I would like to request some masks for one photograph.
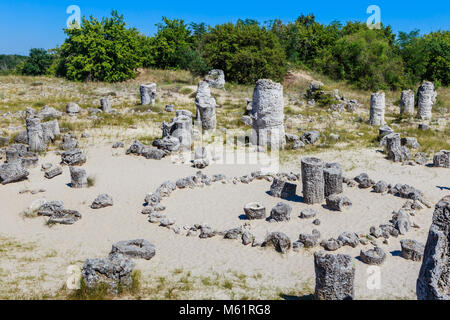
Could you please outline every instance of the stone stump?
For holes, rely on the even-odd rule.
[[[401,146],[401,141],[400,134],[396,133],[388,134],[385,138],[386,143],[386,147],[389,159],[395,162],[402,162],[410,159],[411,155],[410,154],[410,150],[405,146]]]
[[[180,149],[190,150],[192,143],[192,118],[187,115],[181,114],[174,118],[173,118],[171,123],[167,123],[163,122],[162,127],[163,134],[163,138],[169,136],[179,139],[180,143]]]
[[[432,115],[432,108],[436,100],[437,94],[435,90],[434,84],[432,82],[424,81],[419,88],[417,93],[418,97],[418,117],[424,120],[431,119]]]
[[[152,83],[150,84],[141,84],[140,89],[141,105],[147,105],[152,104],[153,106],[156,100],[156,83]]]
[[[324,190],[325,198],[333,194],[339,194],[343,192],[343,183],[342,170],[341,166],[337,163],[326,163],[323,173],[324,175]]]
[[[324,199],[324,172],[323,174],[324,165],[323,161],[317,158],[311,157],[306,157],[301,160],[302,181],[303,189],[303,197],[305,203],[310,204],[322,203]]]
[[[414,114],[414,105],[415,101],[414,92],[411,90],[405,90],[401,92],[401,97],[400,104],[401,114],[410,115]]]
[[[369,121],[370,125],[375,126],[381,126],[385,124],[384,116],[385,114],[385,93],[383,92],[376,92],[378,93],[373,93],[371,96],[370,107],[370,119]]]
[[[101,98],[100,101],[101,108],[104,113],[111,113],[112,110],[111,105],[109,98],[105,97],[103,98]]]
[[[316,278],[315,291],[314,296],[316,300],[353,300],[354,296],[354,286],[355,268],[354,268],[351,256],[342,254],[335,255],[331,254],[324,254],[324,252],[316,252],[314,255],[314,262]]]
[[[70,167],[71,183],[71,187],[74,188],[84,188],[88,187],[87,175],[85,169],[76,167]]]
[[[450,150],[441,150],[441,151],[435,154],[433,158],[433,163],[434,167],[439,167],[450,168]]]
[[[431,225],[429,230],[428,237],[425,247],[422,264],[416,286],[417,298],[420,300],[450,300],[450,210],[450,195],[447,195],[436,204]]]
[[[197,121],[201,121],[202,127],[205,130],[211,130],[216,128],[216,101],[211,95],[209,83],[205,81],[200,81],[198,86],[196,98],[195,102],[197,109]]]
[[[39,118],[27,118],[26,120],[27,142],[28,140],[29,150],[32,152],[37,152],[44,151],[46,148],[44,133],[41,123]]]
[[[254,90],[252,102],[252,111],[251,113],[254,120],[252,126],[253,126],[252,135],[250,140],[253,145],[264,146],[269,146],[274,149],[284,148],[286,142],[284,126],[284,109],[283,88],[281,84],[268,80],[264,79],[262,80],[258,80]]]

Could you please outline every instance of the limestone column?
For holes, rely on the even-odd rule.
[[[74,188],[86,188],[88,185],[87,176],[86,172],[83,168],[71,167],[70,166],[71,183],[71,187]]]
[[[418,117],[424,120],[431,119],[432,115],[432,108],[436,100],[437,94],[435,90],[434,83],[426,81],[421,84],[418,90]]]
[[[385,124],[384,116],[385,114],[385,93],[383,92],[377,92],[379,93],[374,93],[371,95],[370,108],[370,119],[369,121],[371,126],[380,126]]]
[[[324,190],[325,198],[333,194],[339,194],[343,192],[343,183],[342,170],[341,166],[337,163],[326,163],[323,173],[324,173]]]
[[[26,121],[27,138],[30,152],[37,152],[44,151],[46,148],[44,133],[41,123],[39,118],[27,118]]]
[[[198,86],[196,98],[195,103],[197,108],[197,112],[196,121],[201,121],[203,130],[207,130],[216,129],[216,103],[215,99],[211,95],[209,83],[205,81],[200,81]]]
[[[414,102],[415,104],[414,97],[414,92],[411,90],[403,90],[401,94],[400,109],[401,107],[401,114],[409,115],[414,114]]]
[[[323,161],[317,158],[311,157],[306,157],[301,159],[302,182],[303,188],[303,197],[305,203],[310,204],[322,203],[324,199],[324,172],[323,174],[324,165]]]
[[[154,104],[156,100],[156,83],[153,83],[149,84],[142,84],[140,87],[141,104],[144,105]]]

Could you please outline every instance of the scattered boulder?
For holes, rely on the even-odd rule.
[[[439,167],[450,168],[450,150],[442,150],[434,155],[433,162],[434,167]]]
[[[62,168],[59,166],[55,166],[46,170],[44,174],[45,178],[50,179],[52,179],[57,176],[62,174],[63,172]]]
[[[334,251],[338,250],[342,246],[341,242],[333,238],[331,238],[327,240],[322,240],[320,244],[326,251]]]
[[[312,130],[312,131],[305,132],[300,138],[305,144],[313,145],[319,140],[320,136],[320,132],[316,130]]]
[[[376,182],[369,178],[369,176],[365,173],[361,173],[361,174],[354,178],[354,179],[358,184],[360,189],[366,189],[372,187],[375,183]]]
[[[279,232],[271,232],[266,238],[262,246],[266,246],[273,245],[276,251],[283,253],[283,254],[287,252],[291,247],[291,242],[288,236],[283,233]]]
[[[143,239],[137,239],[135,240],[120,241],[112,245],[112,249],[110,254],[119,253],[131,258],[141,258],[147,260],[149,260],[155,256],[156,250],[155,246],[148,241]]]
[[[274,179],[272,184],[270,188],[270,194],[271,196],[280,198],[284,199],[288,199],[294,197],[295,198],[297,185],[278,179]]]
[[[316,280],[314,297],[318,300],[353,300],[354,296],[354,286],[355,268],[351,256],[339,254],[338,255],[326,254],[322,252],[316,252],[314,255],[314,261]]]
[[[425,247],[424,245],[414,240],[404,239],[400,241],[400,242],[402,250],[401,254],[404,259],[415,261],[420,261],[422,260]]]
[[[63,152],[61,155],[61,164],[65,165],[74,166],[78,166],[83,165],[86,161],[87,159],[85,154],[79,149],[73,149]]]
[[[113,200],[111,196],[107,194],[101,194],[95,199],[91,205],[92,210],[93,209],[97,209],[104,208],[109,206],[113,206]]]
[[[74,149],[78,146],[78,142],[76,138],[70,133],[66,133],[62,138],[62,143],[61,148],[66,151]]]
[[[132,284],[132,273],[136,264],[131,259],[120,253],[114,253],[105,258],[87,259],[82,267],[82,277],[87,288],[92,290],[100,286],[105,285],[107,286],[109,292],[115,294],[119,293],[119,288],[129,288]]]
[[[279,202],[271,211],[271,213],[269,219],[272,220],[279,222],[285,221],[289,221],[290,219],[290,214],[292,210],[291,206],[285,203]]]
[[[359,245],[359,238],[357,234],[353,232],[344,232],[336,239],[342,243],[342,246],[350,246],[354,248]]]
[[[81,168],[74,167],[70,167],[71,183],[71,187],[74,188],[84,188],[88,187],[87,175],[85,169]]]
[[[330,210],[339,211],[343,211],[346,207],[350,207],[352,206],[352,202],[351,201],[347,196],[335,194],[333,194],[326,198],[326,202],[327,206]]]
[[[157,148],[168,152],[174,152],[179,150],[180,146],[180,141],[178,138],[170,136],[163,137],[165,138],[154,140],[152,144],[152,145]]]
[[[265,219],[266,217],[266,208],[261,204],[257,202],[253,202],[245,205],[244,210],[246,217],[250,220]]]
[[[305,219],[309,219],[315,217],[317,215],[317,211],[311,208],[305,208],[307,209],[303,209],[300,213],[300,218]]]
[[[12,163],[7,163],[0,166],[0,180],[1,184],[5,185],[11,183],[18,182],[27,179],[29,172],[24,168],[20,162],[16,162]]]
[[[66,112],[71,115],[73,115],[77,114],[81,112],[81,109],[78,104],[71,102],[66,105]]]
[[[73,210],[61,209],[60,210],[56,210],[50,217],[47,223],[50,225],[55,224],[71,225],[73,224],[82,218],[81,214],[77,211]]]
[[[312,229],[312,234],[299,234],[299,238],[298,241],[302,243],[303,243],[305,248],[311,248],[317,246],[319,243],[320,233],[318,230],[314,229],[313,231]]]
[[[373,191],[376,193],[383,193],[387,191],[388,189],[388,185],[385,181],[381,180],[380,179],[373,187]]]
[[[373,248],[366,251],[361,250],[360,253],[360,257],[362,261],[363,262],[370,265],[380,265],[384,262],[386,258],[386,254],[381,248],[377,247]]]

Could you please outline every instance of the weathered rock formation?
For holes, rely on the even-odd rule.
[[[263,79],[265,80],[258,80],[255,87],[253,95],[252,106],[253,127],[251,140],[250,140],[253,145],[264,146],[271,146],[271,148],[276,149],[284,148],[285,144],[286,144],[284,126],[284,109],[283,88],[281,84],[273,82],[274,81]]]
[[[216,101],[211,95],[209,83],[205,81],[200,81],[198,87],[195,102],[197,109],[197,121],[201,121],[203,130],[209,130],[216,129]]]
[[[369,121],[370,125],[375,126],[381,126],[385,124],[385,118],[384,120],[385,110],[385,93],[383,92],[376,92],[378,93],[374,93],[371,95],[370,108],[370,117]]]
[[[432,115],[432,110],[433,106],[436,101],[437,94],[435,90],[434,84],[432,82],[424,81],[418,89],[418,94],[417,92],[418,100],[418,117],[424,120],[431,119]]]
[[[87,176],[86,172],[83,168],[71,167],[70,166],[71,183],[71,187],[74,188],[84,188],[88,186]]]
[[[153,83],[149,84],[141,84],[140,89],[141,105],[145,105],[154,104],[156,100],[156,87],[157,89],[156,83]]]
[[[333,194],[339,194],[343,192],[343,183],[342,170],[341,166],[337,163],[326,163],[323,173],[324,177],[324,190],[325,198]]]
[[[310,157],[306,157],[301,159],[302,182],[303,186],[303,197],[305,203],[310,204],[322,203],[324,199],[324,176],[323,172],[324,166],[324,162],[318,158]]]
[[[217,69],[213,69],[206,75],[205,80],[211,87],[219,89],[224,89],[225,85],[225,76],[223,70]]]
[[[401,114],[410,115],[414,114],[414,107],[415,103],[414,98],[414,92],[411,90],[405,90],[401,92],[401,97],[400,104]]]

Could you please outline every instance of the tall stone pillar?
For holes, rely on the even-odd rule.
[[[436,100],[437,94],[435,90],[434,84],[432,82],[424,81],[421,85],[418,90],[418,117],[424,120],[431,119],[432,115],[432,108]]]
[[[195,102],[197,109],[197,121],[201,121],[203,130],[209,130],[216,129],[216,101],[211,95],[209,83],[205,81],[200,81],[198,86],[196,98]]]
[[[27,139],[29,147],[29,151],[33,152],[37,152],[44,151],[46,148],[45,138],[43,129],[39,118],[33,118],[31,117],[26,119],[26,123]]]
[[[150,84],[143,84],[140,86],[140,90],[141,104],[144,105],[154,104],[156,100],[156,83],[152,83]]]
[[[410,115],[414,114],[414,102],[415,104],[414,97],[414,92],[411,90],[403,90],[401,94],[400,109],[401,107],[401,114]]]
[[[385,93],[383,92],[376,92],[378,93],[374,93],[371,95],[370,108],[370,119],[369,121],[371,126],[381,126],[385,124],[384,115],[385,117]]]
[[[324,162],[318,158],[310,157],[306,157],[301,159],[302,182],[303,188],[303,196],[305,204],[311,204],[322,203],[324,200]]]
[[[269,146],[272,148],[284,148],[286,143],[284,125],[284,109],[283,88],[281,84],[273,82],[272,80],[263,79],[257,81],[253,94],[252,105],[253,128],[251,140],[252,144],[260,146]]]

